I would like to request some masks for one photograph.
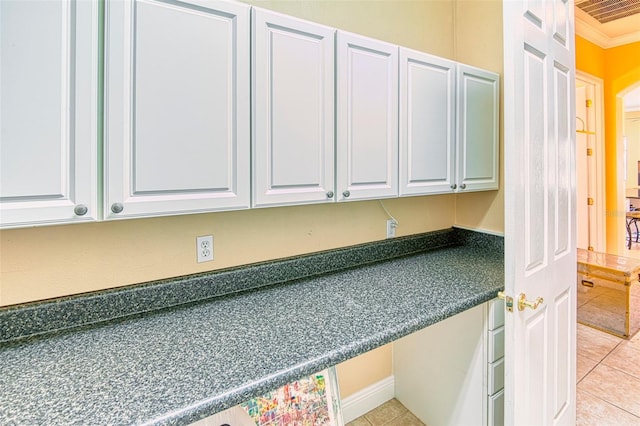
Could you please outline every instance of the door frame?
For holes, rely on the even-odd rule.
[[[604,157],[605,159],[604,132],[604,97],[603,80],[597,77],[576,69],[576,81],[581,81],[592,86],[594,91],[593,95],[594,121],[592,129],[587,129],[595,132],[595,136],[594,149],[596,154],[595,159],[596,172],[595,181],[595,197],[597,201],[595,204],[595,213],[596,229],[595,242],[593,245],[595,251],[606,252],[606,215],[605,169]]]

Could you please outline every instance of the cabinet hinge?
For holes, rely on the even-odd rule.
[[[593,105],[593,101],[590,99],[586,99],[585,104],[587,108],[591,107]]]
[[[593,154],[593,149],[591,148],[587,148],[587,156],[592,156]]]
[[[590,197],[588,197],[587,200],[587,204],[590,206],[594,204],[594,199]]]

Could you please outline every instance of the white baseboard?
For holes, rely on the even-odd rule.
[[[349,396],[341,401],[343,419],[345,424],[359,417],[389,400],[393,399],[395,395],[395,383],[394,376],[390,376],[378,382]]]

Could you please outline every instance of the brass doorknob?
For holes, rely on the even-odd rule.
[[[542,297],[537,297],[533,302],[526,299],[526,295],[523,293],[521,293],[518,299],[518,307],[519,311],[523,311],[525,308],[529,308],[533,310],[536,310],[544,301]]]

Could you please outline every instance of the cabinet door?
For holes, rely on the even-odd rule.
[[[61,0],[28,1],[12,0],[1,0],[0,8],[0,227],[7,228],[31,225],[90,221],[98,218],[97,197],[98,50],[98,4],[92,1],[76,2]]]
[[[398,195],[398,47],[381,41],[339,31],[337,35],[337,194],[340,201],[393,197]]]
[[[253,8],[253,123],[254,127],[253,148],[253,206],[258,207],[280,205],[301,204],[334,201],[334,29],[260,9]]]
[[[400,47],[400,185],[399,192],[401,196],[452,192],[455,188],[454,178],[455,162],[455,116],[456,94],[456,62]]]
[[[458,146],[457,175],[458,191],[473,191],[498,189],[498,172],[499,156],[498,152],[499,136],[498,124],[499,120],[499,76],[494,73],[458,63],[458,92],[457,115],[458,124],[457,141]]]
[[[250,7],[241,3],[197,0],[166,2],[152,0],[114,1],[106,3],[107,24],[105,42],[106,57],[105,186],[105,217],[110,219],[247,208],[250,200],[250,167],[249,30]]]

